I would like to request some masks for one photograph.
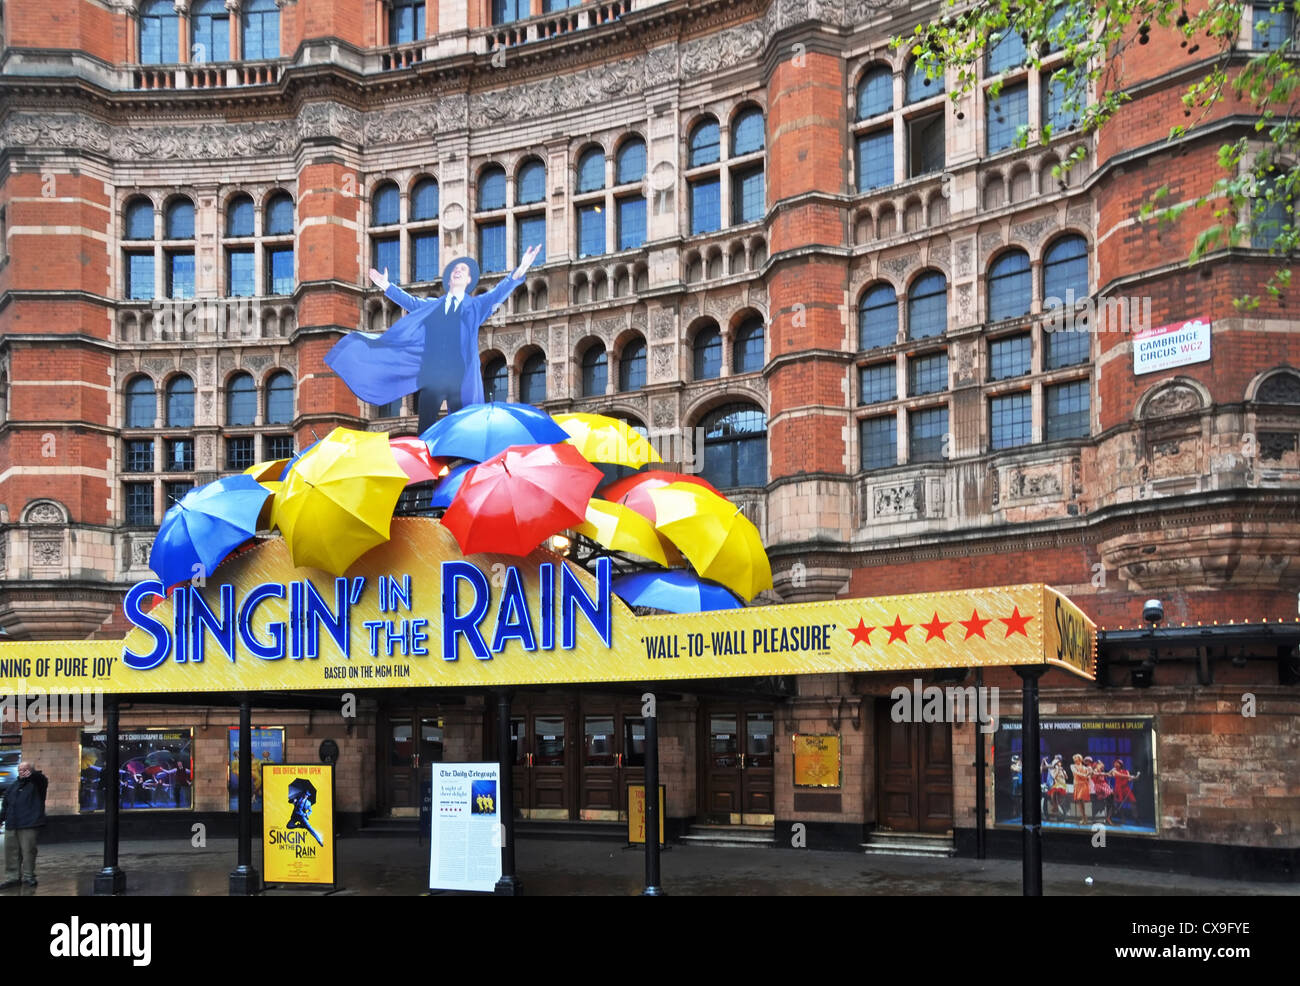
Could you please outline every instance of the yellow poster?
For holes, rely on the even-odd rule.
[[[628,785],[628,840],[630,844],[644,844],[646,840],[646,820],[645,785]],[[664,845],[664,809],[665,787],[659,785],[659,843]]]
[[[795,734],[793,738],[794,786],[801,787],[836,788],[841,787],[841,740],[839,734]]]
[[[294,765],[268,764],[263,767],[263,825],[264,881],[269,884],[286,884],[335,885],[333,766],[328,764]]]

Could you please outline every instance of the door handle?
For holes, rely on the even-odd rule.
[[[616,755],[616,767],[621,768],[622,766],[622,760],[623,756],[621,752]]]
[[[745,754],[741,752],[740,757],[740,769],[745,769],[746,763],[745,758]]]

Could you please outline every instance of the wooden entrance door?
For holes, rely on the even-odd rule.
[[[773,816],[773,711],[770,705],[734,703],[711,703],[702,707],[700,722],[700,764],[702,813],[709,821],[726,824],[771,824]]]
[[[384,717],[383,772],[384,779],[382,808],[393,814],[410,814],[419,812],[420,780],[427,776],[430,764],[442,760],[443,746],[443,724],[436,707],[417,705],[412,707],[398,706],[387,709]]]
[[[580,767],[579,815],[584,820],[616,821],[626,817],[627,789],[630,784],[644,784],[645,724],[638,707],[625,708],[611,700],[584,700],[582,714],[582,761]]]
[[[573,811],[573,782],[576,716],[572,709],[543,707],[534,709],[522,704],[517,706],[511,721],[511,739],[516,812],[523,817],[563,820],[571,819]]]
[[[946,723],[902,723],[892,721],[890,714],[891,703],[886,700],[878,704],[876,717],[878,797],[878,821],[881,828],[907,832],[945,833],[952,829],[952,770],[950,725]]]

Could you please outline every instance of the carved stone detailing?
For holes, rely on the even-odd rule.
[[[647,326],[647,320],[645,311],[636,311],[632,314],[631,321],[631,327],[635,330],[641,332],[644,336]]]
[[[973,342],[965,342],[954,345],[955,367],[955,380],[956,384],[970,383],[974,381],[974,363],[975,355]]]
[[[61,524],[65,522],[65,513],[61,507],[55,503],[48,501],[42,501],[31,506],[26,513],[25,522],[32,524]]]
[[[916,252],[902,256],[889,258],[881,261],[881,268],[892,273],[897,277],[902,277],[905,273],[919,264],[920,258]]]
[[[599,320],[595,326],[595,332],[603,338],[610,340],[620,331],[625,327],[626,323],[625,319],[621,317],[612,317]]]
[[[1197,443],[1194,436],[1184,436],[1180,438],[1164,440],[1153,444],[1151,448],[1152,476],[1156,479],[1175,477],[1195,476],[1201,473]]]
[[[8,545],[7,538],[0,537],[0,577],[4,577],[7,572],[7,551]]]
[[[1151,450],[1153,456],[1168,456],[1177,455],[1180,451],[1180,441],[1176,439],[1163,442],[1158,442],[1152,445]]]
[[[1071,498],[1076,499],[1082,495],[1083,489],[1082,469],[1081,460],[1078,458],[1074,458],[1071,463]]]
[[[504,353],[508,355],[516,351],[523,341],[524,333],[520,331],[514,331],[510,332],[503,332],[496,335],[497,347]]]
[[[721,324],[725,321],[729,313],[742,306],[742,300],[738,295],[728,297],[710,297],[705,300],[705,312]]]
[[[1197,410],[1202,407],[1201,397],[1193,388],[1180,384],[1173,384],[1166,387],[1149,399],[1143,411],[1143,418],[1151,418],[1175,415]]]
[[[53,540],[33,539],[31,546],[31,557],[33,566],[54,566],[61,565],[63,560],[63,544],[61,540]]]
[[[847,3],[842,0],[814,0],[815,6],[814,14],[823,20],[847,27],[865,23],[875,18],[882,12],[892,8],[906,6],[905,0],[851,0]]]
[[[656,339],[670,338],[674,332],[675,319],[673,309],[661,309],[655,312],[653,322],[653,334]]]
[[[553,118],[558,114],[641,92],[646,83],[645,59],[629,59],[568,74],[547,76],[523,85],[470,96],[468,120],[502,123],[528,119]]]
[[[1045,472],[1029,473],[1016,468],[1012,473],[1009,483],[1008,496],[1013,499],[1023,499],[1050,496],[1059,496],[1061,492],[1061,483],[1059,475],[1055,472]]]
[[[296,129],[292,121],[269,121],[254,123],[205,123],[189,125],[140,126],[115,128],[79,114],[35,114],[19,113],[11,116],[0,133],[0,147],[77,148],[99,153],[118,160],[209,160],[233,157],[263,157],[288,155],[295,149]]]
[[[201,401],[202,412],[206,420],[210,420],[213,411],[214,403],[214,394],[210,391],[202,392]]]
[[[147,357],[142,362],[142,366],[145,371],[150,374],[156,379],[160,378],[171,371],[176,367],[176,362],[173,358],[161,357]]]
[[[562,325],[552,326],[549,335],[549,347],[552,353],[560,353],[566,348],[565,341],[565,327]]]
[[[1067,223],[1075,226],[1088,227],[1091,223],[1091,204],[1086,202],[1078,206],[1071,207],[1067,212]]]
[[[652,423],[655,428],[667,428],[673,426],[676,420],[676,413],[674,403],[671,398],[663,398],[655,400],[652,404]]]
[[[230,353],[224,353],[219,358],[219,366],[221,374],[223,377],[228,373],[235,368],[236,364],[235,356]]]
[[[362,128],[362,116],[356,111],[335,102],[317,102],[304,105],[297,116],[297,132],[300,140],[334,137],[344,134],[357,134]]]
[[[872,515],[878,517],[916,514],[919,509],[917,499],[919,484],[911,483],[905,485],[876,487],[872,489],[873,499]]]
[[[974,320],[973,290],[970,283],[957,285],[957,303],[959,320],[962,325],[969,324]]]
[[[988,471],[989,477],[989,488],[991,492],[991,507],[995,509],[998,508],[1000,501],[1000,479],[998,470],[995,466],[990,466]]]
[[[131,539],[130,546],[129,568],[140,568],[148,565],[154,539]]]
[[[645,76],[647,85],[674,79],[678,77],[678,53],[676,44],[669,44],[651,50],[644,58]]]
[[[732,66],[759,53],[764,45],[765,35],[763,26],[755,22],[750,22],[683,45],[681,51],[681,77],[685,80],[693,80]],[[782,0],[782,8],[794,3],[801,8],[801,13],[787,23],[793,23],[804,18],[802,0]]]
[[[211,470],[215,467],[214,441],[212,436],[202,436],[198,442],[199,455],[198,468]]]
[[[216,367],[214,358],[206,357],[202,360],[200,375],[201,377],[200,384],[204,386],[213,386],[215,383],[215,373]]]
[[[1037,242],[1048,227],[1052,225],[1051,217],[1044,216],[1034,220],[1012,226],[1012,236],[1022,242],[1033,243]]]
[[[451,230],[460,230],[464,224],[465,210],[459,203],[452,202],[442,210],[441,223],[444,228]]]
[[[673,349],[672,345],[653,346],[653,372],[655,381],[661,381],[669,378]]]
[[[462,129],[468,125],[466,115],[468,102],[462,97],[433,99],[432,105],[424,103],[418,106],[409,106],[366,115],[364,127],[364,138],[368,145],[378,144],[387,145],[428,138],[441,131]]]
[[[242,360],[243,368],[250,371],[256,376],[273,362],[273,357],[267,354],[261,354],[259,355],[245,355]]]
[[[958,277],[969,276],[972,272],[972,240],[966,239],[958,243],[956,249],[956,261],[954,275]]]
[[[565,367],[563,363],[556,363],[552,365],[552,381],[548,395],[553,398],[563,395],[568,396],[566,392],[566,378]]]
[[[987,255],[997,248],[1002,244],[1002,235],[998,232],[986,232],[979,235],[979,251],[981,255]]]
[[[1297,452],[1297,434],[1293,432],[1259,432],[1259,453],[1261,461],[1281,461],[1286,452]]]

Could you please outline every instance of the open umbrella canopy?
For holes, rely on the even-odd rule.
[[[275,502],[272,523],[281,530],[295,565],[316,567],[340,576],[364,553],[389,539],[391,518],[398,499],[409,478],[397,464],[386,434],[337,428],[299,457]]]
[[[700,476],[659,470],[651,470],[620,479],[603,487],[600,491],[601,498],[622,504],[640,513],[652,522],[656,519],[653,501],[650,496],[650,491],[674,483],[689,483],[697,485],[721,497],[721,493]]]
[[[583,458],[575,447],[559,444],[512,447],[469,470],[456,497],[442,518],[443,525],[453,534],[464,553],[494,552],[519,556],[526,555],[552,535],[584,521],[587,504],[601,476],[598,470]]]
[[[390,438],[389,442],[398,465],[409,478],[409,483],[437,480],[446,463],[441,459],[430,456],[427,445],[419,438],[412,436]]]
[[[612,591],[630,605],[649,607],[675,613],[690,613],[713,610],[742,608],[743,603],[724,586],[702,580],[684,571],[665,572],[641,572],[613,579]]]
[[[666,545],[649,520],[630,508],[598,499],[591,499],[587,505],[585,521],[574,526],[573,530],[588,537],[607,548],[644,557],[665,566],[681,563],[681,556],[672,545]]]
[[[434,489],[429,507],[445,509],[449,508],[460,489],[467,474],[475,467],[475,463],[466,463],[453,468],[445,475]]]
[[[305,454],[319,444],[319,439],[300,451],[294,454],[290,459],[286,460],[286,464],[277,478],[282,481],[286,480],[290,471]]]
[[[676,545],[701,577],[718,582],[731,589],[747,601],[759,592],[772,587],[770,563],[757,530],[736,505],[696,484],[673,483],[650,491],[656,514],[656,528]]]
[[[512,446],[557,443],[567,441],[569,434],[547,414],[529,404],[495,403],[470,405],[447,415],[426,429],[420,437],[427,445],[430,455],[446,458],[459,458],[482,462]]]
[[[150,566],[167,588],[189,580],[197,575],[210,576],[225,557],[255,534],[263,505],[272,493],[250,476],[241,474],[220,479],[191,491],[167,511],[151,549]]]
[[[257,463],[244,471],[245,475],[251,476],[259,482],[278,481],[292,459],[284,458]]]
[[[588,413],[557,414],[554,419],[569,434],[568,443],[573,445],[590,461],[638,468],[651,462],[661,462],[662,458],[646,439],[631,428],[625,421],[604,415]]]

